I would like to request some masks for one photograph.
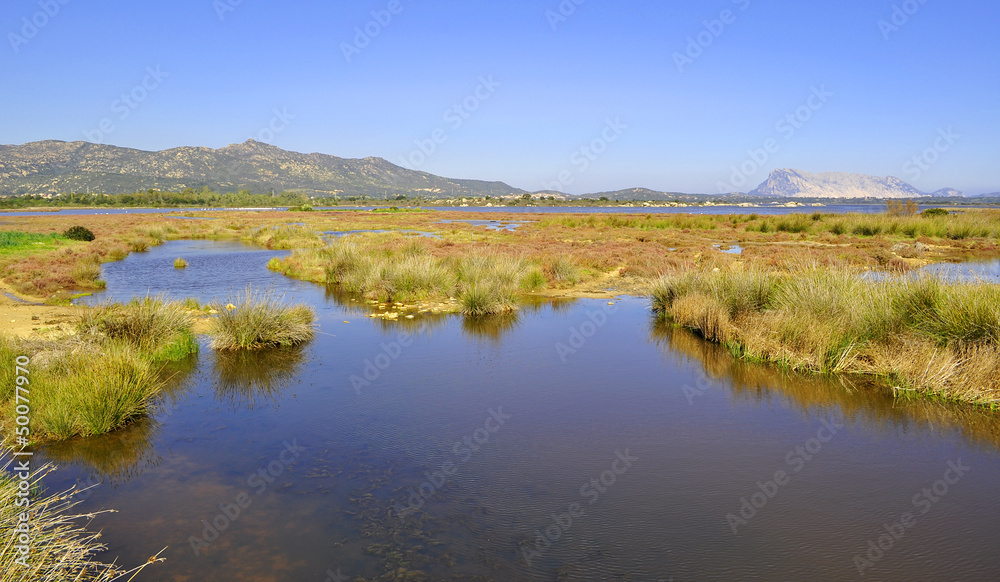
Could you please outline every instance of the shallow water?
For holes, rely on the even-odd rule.
[[[982,282],[1000,283],[1000,260],[987,260],[985,261],[969,261],[961,263],[938,263],[926,266],[920,271],[937,275],[948,280],[971,282],[983,281]]]
[[[512,317],[493,319],[445,317],[388,322],[363,318],[364,308],[316,285],[287,280],[263,267],[278,252],[253,250],[235,243],[173,241],[105,268],[109,296],[124,298],[150,290],[209,299],[246,284],[271,285],[315,306],[322,334],[302,349],[223,358],[203,345],[200,354],[174,367],[175,378],[156,417],[110,435],[51,447],[44,452],[62,465],[48,486],[98,483],[79,510],[118,509],[93,521],[110,548],[104,557],[135,565],[167,545],[167,562],[143,571],[142,580],[327,580],[331,573],[373,579],[454,580],[857,580],[856,556],[863,556],[886,530],[904,532],[865,569],[866,580],[996,580],[1000,575],[997,487],[1000,483],[1000,418],[994,413],[921,401],[896,401],[862,383],[787,374],[767,367],[737,363],[726,352],[687,333],[653,323],[645,299],[534,302]],[[189,268],[177,273],[170,264],[177,255],[189,259]],[[894,525],[906,511],[916,514],[912,527]],[[948,469],[957,463],[971,468],[959,477]]]
[[[501,231],[507,231],[514,232],[519,226],[531,221],[514,221],[492,220],[442,220],[438,223],[447,224],[458,222],[466,223],[475,226],[485,226],[488,230]]]

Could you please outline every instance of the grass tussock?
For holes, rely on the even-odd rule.
[[[249,286],[224,303],[217,303],[213,306],[219,313],[211,322],[212,348],[225,351],[252,350],[299,345],[312,339],[315,331],[313,310],[305,305],[286,305],[271,291],[260,291]],[[227,309],[227,305],[235,306]]]
[[[187,267],[188,264],[187,261],[182,258],[176,258],[173,263],[174,268],[178,269],[182,269]]]
[[[147,354],[155,361],[177,360],[197,350],[197,344],[193,336],[191,316],[183,303],[167,301],[162,296],[150,297],[132,299],[127,303],[106,303],[95,307],[83,313],[77,325],[79,336],[97,343],[123,342]]]
[[[271,249],[284,250],[300,248],[311,248],[323,246],[323,240],[317,232],[301,226],[291,225],[284,225],[271,227],[262,227],[249,230],[242,238],[244,242]]]
[[[163,385],[153,361],[133,347],[123,343],[111,343],[101,346],[83,344],[55,356],[34,374],[32,396],[32,429],[35,434],[51,440],[60,440],[79,435],[88,436],[107,433],[147,413],[154,399],[158,396]]]
[[[63,582],[68,581],[91,582],[112,582],[118,580],[128,580],[150,564],[163,561],[157,554],[141,566],[127,571],[119,566],[98,561],[95,557],[108,548],[98,540],[101,534],[87,531],[84,523],[103,511],[77,516],[71,512],[81,501],[76,496],[81,492],[74,488],[60,493],[35,495],[28,510],[31,533],[30,557],[27,568],[15,561],[22,556],[15,546],[15,529],[19,524],[22,508],[17,507],[19,479],[8,471],[11,464],[9,451],[0,449],[0,536],[5,541],[0,546],[0,582]],[[55,468],[46,464],[37,470],[29,479],[32,491],[42,488],[42,478]]]
[[[86,311],[77,323],[75,335],[54,340],[31,341],[0,335],[0,360],[12,362],[21,355],[30,359],[31,436],[38,441],[55,441],[77,436],[89,436],[110,432],[146,415],[163,388],[164,378],[160,372],[165,362],[179,360],[197,351],[198,346],[191,329],[191,321],[181,304],[165,302],[157,298],[143,298],[124,304],[105,304]],[[0,433],[11,435],[15,417],[14,368],[0,370]]]
[[[890,277],[871,281],[850,270],[805,267],[789,272],[772,272],[754,269],[699,271],[663,276],[650,286],[654,310],[679,325],[695,330],[708,339],[725,345],[746,359],[775,362],[796,369],[823,373],[854,372],[876,376],[898,388],[920,391],[948,398],[990,405],[1000,404],[1000,286],[975,283],[946,283],[932,277]]]
[[[361,236],[334,240],[326,248],[298,250],[285,259],[272,260],[268,267],[294,277],[321,282],[338,287],[340,290],[383,302],[412,301],[450,297],[457,297],[465,314],[474,315],[505,313],[516,309],[518,294],[523,290],[527,291],[539,289],[547,283],[541,268],[520,257],[495,251],[477,251],[459,256],[437,257],[417,242],[395,240],[397,246],[381,246],[382,239],[366,240]]]
[[[18,356],[28,356],[31,361],[30,399],[31,403],[31,436],[38,441],[61,440],[79,435],[86,436],[101,434],[114,430],[145,414],[162,389],[163,381],[158,373],[159,367],[149,355],[124,342],[95,343],[80,339],[70,339],[48,342],[31,342],[5,337],[0,340],[0,356],[11,362]],[[15,394],[12,381],[9,388],[0,391],[3,408],[0,412],[0,430],[9,435],[14,422]]]

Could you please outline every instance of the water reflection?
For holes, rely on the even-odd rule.
[[[158,400],[154,402],[148,416],[140,418],[119,429],[106,434],[89,437],[81,437],[49,444],[43,447],[42,454],[56,464],[77,466],[98,481],[108,481],[114,485],[126,482],[161,463],[163,459],[155,449],[153,444],[157,439],[163,422],[180,403],[184,396],[192,386],[199,359],[196,353],[182,360],[167,363],[159,371],[160,378],[164,383]]]
[[[216,352],[213,365],[216,398],[220,401],[229,403],[234,410],[246,409],[251,410],[263,404],[269,404],[277,408],[280,395],[295,379],[304,360],[305,348],[301,346],[289,348],[280,348],[252,351]]]
[[[463,318],[462,325],[463,334],[468,338],[487,340],[498,344],[503,336],[512,331],[519,325],[520,317],[517,311],[505,314],[484,316],[467,316]]]
[[[107,481],[114,485],[126,482],[161,463],[163,459],[155,449],[153,444],[161,425],[154,419],[146,417],[138,420],[122,428],[103,435],[84,438],[76,438],[47,445],[42,449],[42,454],[49,460],[58,465],[70,465],[79,467],[97,481]]]
[[[983,408],[937,401],[924,397],[895,397],[883,387],[875,384],[865,377],[840,374],[833,376],[824,376],[801,374],[766,365],[745,362],[737,359],[721,346],[706,341],[688,330],[657,321],[651,328],[651,340],[702,365],[708,378],[725,387],[734,398],[759,403],[778,397],[808,412],[836,407],[849,422],[863,425],[868,431],[912,438],[919,432],[960,433],[973,442],[1000,451],[1000,415]],[[690,388],[695,395],[704,388],[696,386]]]

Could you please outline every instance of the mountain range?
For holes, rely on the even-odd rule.
[[[754,197],[819,198],[875,198],[879,199],[964,196],[961,192],[950,188],[946,188],[930,193],[921,192],[909,184],[893,176],[882,177],[838,172],[812,173],[791,169],[778,169],[771,172],[766,180],[747,195]]]
[[[519,197],[529,192],[501,182],[446,178],[398,166],[379,157],[349,159],[325,154],[292,152],[253,139],[216,149],[204,147],[179,147],[155,152],[86,142],[40,141],[17,145],[0,145],[0,195],[79,193],[130,193],[148,190],[178,191],[206,188],[220,193],[247,190],[256,193],[295,191],[314,196],[394,198],[400,195],[429,198],[494,197]],[[947,188],[925,194],[898,178],[836,172],[814,173],[791,169],[776,169],[757,188],[746,194],[732,193],[737,196],[769,198],[801,198],[824,199],[957,197],[963,193]],[[576,196],[542,190],[533,194],[554,195],[559,199],[668,200],[690,196],[713,199],[717,196],[663,192],[641,187]]]
[[[522,195],[524,191],[500,182],[443,178],[429,173],[403,168],[378,157],[347,159],[325,154],[292,152],[251,139],[245,142],[216,149],[201,147],[181,147],[154,152],[86,142],[40,141],[17,146],[0,145],[0,195],[76,193],[130,193],[152,189],[170,191],[207,188],[219,192],[231,192],[245,189],[255,193],[298,191],[314,196],[366,196],[385,198],[401,195],[430,197],[495,196]]]

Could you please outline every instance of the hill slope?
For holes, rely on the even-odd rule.
[[[772,197],[816,198],[915,198],[929,196],[961,196],[961,192],[948,188],[939,190],[932,194],[923,193],[900,179],[890,176],[882,177],[838,172],[812,173],[791,169],[778,169],[771,172],[767,179],[754,190],[749,192],[749,196]]]
[[[155,152],[88,143],[47,140],[17,146],[0,145],[0,194],[8,195],[74,192],[129,193],[151,189],[176,191],[206,187],[220,193],[245,189],[255,193],[292,190],[320,196],[347,196],[362,195],[385,198],[399,195],[432,197],[521,195],[523,191],[503,183],[442,178],[429,173],[405,169],[381,158],[347,159],[319,153],[306,154],[289,151],[253,140],[217,149],[201,147],[181,147]]]

